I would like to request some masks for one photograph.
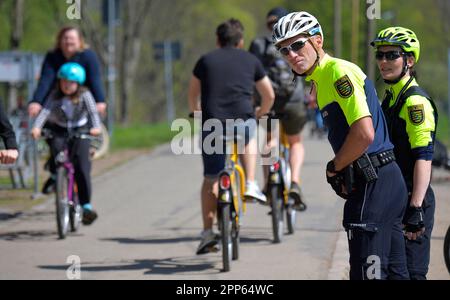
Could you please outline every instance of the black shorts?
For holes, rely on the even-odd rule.
[[[295,135],[300,133],[304,127],[307,121],[307,115],[304,106],[303,102],[289,102],[284,105],[284,107],[278,110],[275,110],[276,113],[284,114],[280,120],[280,121],[287,135]],[[266,130],[271,132],[273,129],[271,126],[270,118],[268,119]]]

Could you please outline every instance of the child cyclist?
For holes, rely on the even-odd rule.
[[[67,141],[70,132],[79,132],[88,133],[94,136],[100,135],[101,131],[101,123],[99,115],[97,111],[95,101],[90,91],[82,86],[86,79],[86,73],[83,67],[73,62],[62,65],[57,74],[58,80],[58,84],[56,88],[49,96],[42,110],[36,119],[31,132],[33,138],[37,139],[41,136],[41,132],[44,125],[51,130],[53,136],[49,141],[51,155],[50,164],[50,170],[52,174],[56,174],[56,166],[54,157],[63,150],[68,141],[69,153],[75,169],[75,179],[77,184],[80,203],[83,208],[83,216],[82,223],[89,226],[97,217],[97,213],[93,209],[91,203],[91,198],[92,190],[90,173],[91,171],[90,150],[90,140],[77,138]]]

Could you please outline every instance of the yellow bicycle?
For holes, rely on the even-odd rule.
[[[240,165],[238,155],[238,143],[239,137],[231,137],[223,136],[227,148],[226,157],[225,168],[219,175],[219,184],[217,212],[218,224],[221,240],[223,264],[223,271],[230,271],[231,260],[237,260],[239,256],[239,245],[240,239],[239,235],[241,214],[246,212],[246,204],[244,200],[245,186],[245,173],[243,167]]]
[[[274,243],[280,243],[282,240],[284,229],[284,212],[286,211],[287,228],[289,234],[293,234],[295,230],[296,216],[296,211],[294,208],[295,201],[289,196],[289,192],[291,181],[291,171],[289,163],[289,145],[287,136],[281,123],[280,122],[279,127],[280,142],[279,140],[279,157],[276,158],[274,163],[269,167],[267,191],[268,195],[268,200],[271,206],[272,228],[273,229]],[[278,115],[273,118],[281,118],[283,115]]]

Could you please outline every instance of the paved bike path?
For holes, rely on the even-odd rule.
[[[281,244],[272,244],[271,221],[268,208],[257,204],[248,205],[248,211],[244,217],[241,237],[240,260],[232,262],[231,271],[223,274],[220,253],[196,256],[195,251],[198,244],[201,225],[199,192],[202,176],[201,156],[197,155],[174,155],[167,144],[151,152],[94,179],[94,201],[100,217],[92,227],[82,227],[79,233],[70,235],[64,240],[57,240],[53,201],[49,201],[15,219],[0,223],[0,279],[67,279],[66,272],[69,266],[68,257],[75,255],[81,261],[81,279],[161,279],[165,280],[220,279],[346,279],[348,254],[345,236],[341,227],[343,200],[337,198],[326,183],[323,170],[326,162],[331,156],[331,149],[326,141],[306,138],[306,159],[302,176],[305,195],[308,203],[308,210],[298,215],[296,234],[286,236]],[[437,261],[433,257],[430,278],[448,279]],[[437,197],[449,192],[448,184],[443,184],[436,189]],[[435,229],[437,235],[432,245],[442,243],[441,236],[443,225]],[[450,206],[447,202],[445,208],[437,206],[443,211],[449,212]]]

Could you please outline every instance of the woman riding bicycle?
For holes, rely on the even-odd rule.
[[[414,67],[419,58],[420,50],[419,40],[413,31],[400,27],[391,27],[380,31],[371,45],[376,48],[376,59],[381,75],[388,86],[382,107],[385,114],[391,140],[395,147],[394,152],[407,186],[409,203],[403,221],[405,225],[407,265],[411,279],[426,279],[430,257],[430,240],[434,221],[435,199],[433,191],[430,185],[432,161],[438,116],[436,108],[431,98],[419,86],[416,81],[416,74]]]
[[[72,140],[68,141],[69,133],[76,132],[88,133],[94,136],[100,135],[101,131],[101,127],[100,118],[96,108],[95,101],[91,93],[81,85],[86,81],[86,73],[83,67],[76,63],[66,63],[59,70],[57,75],[59,80],[57,89],[52,92],[36,120],[31,133],[34,139],[39,138],[43,127],[47,121],[51,121],[50,129],[53,135],[50,144],[51,156],[55,158],[57,154],[65,149],[66,144],[69,142],[68,148],[71,159],[75,169],[75,179],[77,184],[80,203],[83,208],[83,217],[82,221],[84,225],[90,225],[97,217],[97,213],[92,209],[91,200],[91,195],[92,191],[90,173],[91,169],[90,152],[90,140],[76,138]],[[50,162],[56,170],[54,159],[50,159]]]

